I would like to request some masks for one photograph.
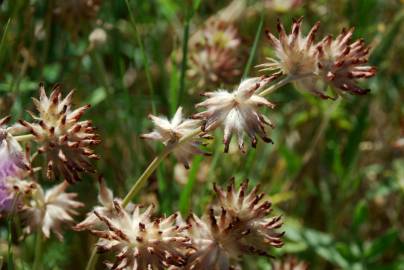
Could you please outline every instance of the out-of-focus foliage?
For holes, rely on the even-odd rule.
[[[72,20],[72,11],[64,12],[61,7],[70,1],[4,0],[0,7],[1,42],[0,47],[0,116],[11,114],[14,120],[25,118],[24,110],[33,110],[30,99],[37,94],[38,82],[42,81],[49,86],[60,81],[67,91],[76,88],[75,104],[91,103],[92,107],[87,116],[97,127],[104,141],[98,148],[101,160],[97,162],[97,169],[117,195],[122,197],[161,148],[152,143],[144,143],[138,136],[152,128],[147,116],[155,105],[156,114],[173,115],[179,103],[189,115],[195,112],[193,105],[201,100],[195,89],[196,81],[185,77],[185,91],[181,92],[181,64],[184,26],[188,20],[190,38],[213,16],[234,22],[242,41],[240,55],[241,67],[245,67],[261,15],[264,15],[264,27],[274,31],[277,17],[289,26],[293,18],[304,16],[304,30],[321,20],[320,34],[338,35],[343,27],[355,26],[355,38],[364,38],[372,47],[370,62],[377,67],[378,73],[366,86],[372,90],[369,95],[362,97],[348,97],[340,101],[325,101],[293,90],[293,86],[285,87],[269,98],[278,105],[276,110],[268,111],[277,126],[271,134],[274,145],[259,143],[257,148],[241,156],[232,145],[229,154],[224,154],[219,134],[207,148],[215,154],[209,158],[196,157],[188,173],[172,158],[166,160],[138,197],[138,201],[156,204],[161,213],[169,214],[179,209],[186,215],[191,209],[199,214],[212,199],[212,182],[226,183],[232,175],[239,182],[248,177],[253,184],[260,183],[274,204],[276,213],[285,216],[286,244],[275,254],[279,259],[285,254],[292,255],[308,263],[311,269],[404,269],[404,143],[399,139],[404,137],[404,41],[404,2],[397,0],[350,0],[328,1],[323,0],[201,1],[148,0],[128,1],[134,14],[132,22],[125,1],[102,1],[98,12],[85,14],[83,18]],[[44,254],[45,269],[84,269],[96,239],[87,233],[67,231],[63,243],[54,238],[46,242]],[[34,236],[21,241],[18,221],[13,227],[14,258],[17,269],[29,269],[34,255]],[[89,211],[96,203],[97,191],[96,178],[86,179],[72,188]],[[261,63],[272,51],[263,36],[258,44],[254,64]],[[250,259],[244,262],[244,269],[271,269],[270,259]],[[3,222],[1,228],[0,256],[6,266],[7,250],[7,223]],[[89,39],[90,34],[96,27],[106,31],[106,39]],[[148,61],[146,61],[137,41],[134,25],[144,46]],[[145,70],[149,70],[151,81],[148,82]],[[249,74],[259,74],[253,67]]]

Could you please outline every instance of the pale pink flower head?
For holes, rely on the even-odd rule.
[[[357,83],[357,79],[362,78],[370,78],[376,74],[376,68],[368,65],[366,65],[370,49],[362,39],[356,41],[351,44],[351,40],[354,29],[352,28],[348,30],[343,29],[340,35],[334,39],[330,36],[325,37],[317,46],[318,54],[318,62],[319,74],[327,84],[331,85],[336,94],[341,94],[348,93],[356,95],[362,95],[366,94],[371,90],[361,88]]]
[[[201,142],[199,140],[196,136],[188,141],[179,145],[176,145],[180,139],[194,132],[200,127],[200,121],[192,119],[184,119],[182,111],[182,107],[179,107],[176,112],[173,118],[170,120],[163,116],[157,117],[159,116],[149,115],[149,117],[153,122],[155,129],[151,133],[143,134],[140,138],[160,141],[167,146],[174,146],[173,153],[180,163],[181,162],[187,168],[189,168],[189,163],[192,159],[194,155],[208,155],[200,149]]]
[[[99,205],[94,207],[94,209],[89,213],[88,213],[86,218],[75,226],[74,229],[78,231],[96,229],[102,228],[106,228],[104,223],[93,213],[96,212],[103,216],[112,217],[115,213],[115,209],[113,201],[114,201],[113,193],[106,185],[103,179],[99,177],[99,192],[98,197]]]
[[[218,20],[211,20],[206,23],[203,29],[199,31],[190,39],[189,58],[190,67],[187,74],[192,79],[197,81],[197,85],[199,88],[211,85],[216,85],[220,83],[233,81],[241,73],[240,69],[241,61],[240,62],[241,41],[236,28],[230,23]]]
[[[175,225],[177,214],[172,215],[166,218],[152,218],[153,210],[153,205],[142,211],[138,205],[130,212],[124,209],[118,201],[114,201],[115,214],[112,216],[106,216],[95,211],[95,215],[108,227],[104,230],[92,230],[91,232],[100,238],[97,244],[99,252],[113,251],[116,255],[116,260],[112,263],[106,263],[110,269],[132,269],[136,270],[151,269],[164,269],[170,266],[183,266],[185,262],[184,253],[183,251],[189,247],[189,240],[183,233],[184,228]]]
[[[76,209],[85,206],[80,202],[76,201],[77,193],[66,193],[65,191],[68,186],[68,182],[62,182],[62,183],[53,187],[45,192],[39,184],[33,193],[28,205],[25,206],[23,210],[23,219],[27,225],[25,228],[25,232],[29,234],[36,230],[41,230],[45,237],[49,239],[51,231],[61,240],[63,239],[62,230],[62,225],[72,225],[74,221],[72,216],[77,215]]]
[[[220,90],[213,92],[209,92],[202,94],[208,98],[195,106],[198,108],[203,107],[205,111],[195,114],[194,118],[200,119],[204,121],[202,129],[207,132],[211,131],[220,126],[224,127],[224,136],[225,152],[228,151],[230,142],[233,134],[237,135],[239,149],[244,152],[244,135],[246,134],[251,140],[252,146],[255,147],[257,143],[257,135],[265,142],[273,142],[267,135],[265,126],[273,126],[272,122],[265,116],[259,112],[259,108],[263,106],[273,109],[275,105],[257,94],[268,82],[271,78],[257,77],[244,80],[232,93],[226,90]]]
[[[268,71],[278,76],[285,75],[295,79],[314,75],[317,69],[316,62],[316,49],[314,45],[315,34],[319,27],[319,21],[312,27],[307,36],[303,36],[301,32],[302,22],[303,17],[296,20],[294,20],[290,34],[287,34],[282,24],[278,19],[277,28],[279,35],[279,39],[267,30],[266,35],[270,43],[274,50],[274,58],[267,58],[268,62],[257,66],[261,68],[261,71]]]
[[[39,114],[37,116],[31,113],[32,116],[36,121],[32,123],[25,121],[21,121],[21,124],[28,128],[31,133],[35,136],[35,141],[40,145],[38,151],[46,156],[47,162],[47,177],[51,179],[55,177],[62,177],[70,183],[74,183],[81,178],[80,174],[84,172],[94,172],[95,170],[90,161],[99,158],[91,147],[101,142],[99,137],[96,133],[91,121],[87,120],[80,120],[85,111],[89,109],[90,105],[86,105],[76,109],[72,109],[72,91],[62,100],[61,85],[56,85],[49,97],[46,95],[44,85],[40,83],[40,96],[39,100],[35,99],[33,101]]]
[[[194,249],[193,251],[189,252],[188,260],[185,269],[205,269],[226,270],[231,269],[243,255],[252,254],[263,256],[270,256],[267,252],[270,247],[281,247],[283,244],[282,238],[283,234],[276,231],[282,224],[280,217],[267,217],[271,206],[269,202],[260,202],[263,196],[257,193],[257,189],[255,189],[249,194],[245,194],[247,184],[243,184],[239,191],[235,190],[233,185],[229,186],[226,192],[217,187],[214,187],[219,198],[219,203],[210,208],[208,214],[204,215],[201,219],[194,214],[188,219],[189,227],[189,233]]]

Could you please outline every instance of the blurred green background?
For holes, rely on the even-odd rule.
[[[225,184],[232,175],[238,183],[247,177],[254,184],[259,183],[274,203],[275,213],[285,216],[286,246],[273,252],[280,258],[287,253],[309,263],[311,269],[404,269],[404,142],[404,98],[404,47],[403,36],[404,2],[398,0],[282,1],[223,1],[143,0],[129,1],[132,19],[125,1],[100,1],[100,9],[94,13],[86,13],[84,8],[64,8],[68,1],[73,6],[86,1],[44,0],[4,0],[0,7],[0,116],[11,114],[14,120],[28,118],[25,111],[34,109],[30,98],[37,95],[38,83],[43,80],[49,90],[54,83],[63,83],[65,92],[75,87],[74,103],[78,105],[89,103],[93,106],[85,118],[92,119],[103,139],[98,151],[102,158],[96,166],[116,195],[123,197],[162,146],[140,140],[139,135],[153,128],[146,116],[155,109],[157,114],[172,116],[180,103],[188,115],[195,113],[194,104],[202,99],[192,89],[196,81],[185,77],[185,91],[181,92],[181,52],[188,21],[190,37],[201,28],[206,20],[238,2],[241,11],[233,20],[241,36],[245,55],[241,60],[244,69],[262,14],[265,28],[275,32],[277,17],[289,28],[292,18],[304,16],[304,33],[317,21],[321,21],[319,36],[330,34],[337,35],[343,27],[355,26],[355,38],[363,38],[372,48],[370,63],[378,68],[378,74],[364,84],[372,90],[368,96],[346,98],[341,101],[324,101],[294,90],[291,84],[269,97],[278,107],[268,113],[276,125],[271,135],[275,145],[259,143],[256,150],[251,149],[243,156],[234,150],[224,155],[220,130],[216,132],[215,140],[207,147],[213,154],[212,158],[196,157],[188,173],[171,157],[160,166],[136,200],[145,203],[155,203],[161,213],[168,214],[180,210],[185,215],[191,211],[201,214],[212,199],[212,182]],[[45,269],[84,269],[95,239],[86,232],[66,231],[64,243],[53,237],[45,244]],[[13,237],[16,268],[29,270],[34,252],[34,236],[29,236],[22,242],[15,231]],[[96,175],[87,177],[72,188],[86,204],[78,221],[97,203],[97,184]],[[272,269],[269,259],[248,258],[244,263],[244,269]],[[272,50],[262,34],[253,64],[261,63]],[[107,40],[92,47],[88,36],[96,28],[102,28],[107,34]],[[3,258],[7,258],[7,225],[2,222],[0,251]],[[258,75],[256,68],[251,68],[250,75]],[[144,44],[144,55],[139,44]],[[42,178],[42,183],[51,184]]]

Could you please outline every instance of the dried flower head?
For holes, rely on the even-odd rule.
[[[350,43],[354,29],[352,28],[348,30],[343,29],[340,35],[334,39],[330,36],[325,37],[317,46],[318,54],[318,63],[319,73],[325,82],[329,83],[336,92],[337,95],[345,92],[357,95],[363,95],[369,92],[370,90],[359,87],[356,80],[359,78],[370,78],[376,74],[376,69],[375,67],[364,65],[368,62],[369,48],[362,39]]]
[[[204,28],[193,36],[190,41],[189,56],[190,69],[188,71],[188,76],[192,79],[197,80],[197,87],[201,88],[211,85],[217,85],[218,83],[231,82],[240,75],[240,48],[241,40],[234,25],[218,20],[211,20],[206,23]]]
[[[263,256],[269,256],[266,250],[270,247],[281,247],[283,243],[281,238],[283,234],[276,231],[282,224],[280,217],[267,217],[272,205],[268,202],[260,202],[263,196],[262,194],[258,194],[258,189],[254,188],[249,194],[245,194],[247,186],[246,181],[237,192],[234,188],[234,184],[230,185],[226,192],[217,187],[214,188],[219,199],[219,204],[209,210],[209,214],[200,219],[193,214],[189,219],[189,231],[195,250],[191,252],[188,260],[186,269],[207,269],[228,270],[243,254],[255,254]]]
[[[90,33],[89,38],[90,45],[92,48],[104,45],[107,40],[107,35],[106,31],[102,28],[96,28]]]
[[[80,179],[80,172],[95,172],[93,166],[89,161],[93,159],[98,159],[98,157],[90,147],[100,143],[99,137],[96,133],[91,121],[79,121],[84,113],[91,105],[87,105],[72,111],[72,90],[63,100],[60,91],[61,85],[56,85],[48,98],[45,92],[44,85],[40,83],[40,96],[39,100],[33,99],[35,105],[40,115],[36,116],[31,113],[31,116],[38,122],[32,123],[25,121],[21,121],[22,125],[26,126],[35,137],[35,139],[40,145],[38,152],[46,155],[47,161],[47,177],[51,179],[57,176],[62,176],[70,183],[74,183]]]
[[[24,229],[26,233],[30,233],[36,229],[40,229],[45,236],[49,239],[51,230],[61,241],[63,239],[62,232],[62,224],[72,224],[74,221],[71,215],[75,215],[79,214],[74,209],[85,206],[80,202],[76,201],[77,193],[66,193],[65,191],[68,186],[68,182],[64,182],[44,192],[41,186],[37,185],[37,189],[33,193],[32,197],[28,204],[23,208],[23,217],[28,226]]]
[[[285,260],[273,262],[272,265],[272,269],[275,270],[307,270],[309,269],[307,263],[303,262],[304,261],[299,261],[294,257],[289,256],[284,259]]]
[[[113,201],[113,194],[111,190],[106,186],[104,180],[101,178],[99,178],[99,191],[98,200],[101,205],[94,207],[94,210],[90,213],[88,213],[86,218],[81,222],[74,227],[74,229],[79,231],[83,230],[87,230],[96,229],[101,227],[105,228],[104,223],[93,213],[96,212],[103,216],[112,217],[115,213]]]
[[[140,136],[144,139],[147,139],[161,141],[163,144],[168,146],[175,145],[180,139],[189,135],[197,129],[198,129],[200,125],[200,121],[189,119],[184,120],[182,112],[182,107],[179,107],[171,121],[164,117],[158,117],[153,115],[149,115],[150,118],[155,126],[155,128],[153,132]],[[193,159],[191,158],[195,155],[207,154],[198,147],[202,144],[196,139],[198,138],[194,138],[189,141],[175,147],[172,153],[175,155],[179,162],[183,163],[186,168],[189,168],[189,161]]]
[[[137,205],[131,213],[123,209],[120,203],[115,200],[114,203],[115,215],[109,217],[95,211],[96,216],[107,226],[108,230],[92,230],[92,232],[100,238],[97,244],[99,252],[113,251],[117,254],[115,262],[106,264],[111,269],[132,269],[136,270],[147,269],[164,269],[171,265],[178,266],[182,266],[185,262],[182,251],[189,246],[189,239],[183,235],[184,228],[180,228],[174,224],[178,214],[172,215],[166,218],[158,218],[152,221],[153,206],[148,207],[145,211],[141,211],[140,207]]]
[[[262,68],[261,71],[266,71],[275,72],[275,74],[279,76],[283,74],[288,76],[291,78],[296,78],[313,75],[316,71],[316,50],[313,43],[314,42],[315,34],[320,26],[318,21],[311,29],[309,33],[306,37],[302,37],[301,30],[302,18],[294,21],[292,26],[291,33],[287,34],[282,24],[278,19],[277,28],[279,35],[279,40],[267,30],[266,35],[270,43],[274,49],[275,58],[267,58],[268,62],[260,65],[258,67]]]
[[[91,21],[95,19],[100,8],[102,0],[58,0],[55,4],[54,12],[58,19],[62,24],[64,28],[68,30],[72,34],[73,38],[77,38],[78,34],[83,27]]]
[[[195,118],[204,120],[203,131],[211,131],[221,125],[224,129],[224,136],[225,152],[228,152],[230,142],[233,134],[237,134],[239,149],[244,152],[244,136],[245,132],[250,138],[254,148],[257,143],[257,134],[264,142],[273,142],[266,134],[265,125],[273,126],[272,122],[266,117],[258,111],[260,106],[264,106],[273,109],[274,105],[264,98],[257,94],[269,81],[273,77],[267,78],[250,78],[245,80],[231,93],[226,90],[219,90],[215,92],[209,92],[202,94],[208,98],[195,106],[198,108],[203,106],[207,110],[194,115]]]

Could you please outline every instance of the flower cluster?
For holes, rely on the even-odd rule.
[[[262,201],[264,194],[258,192],[258,187],[247,193],[248,182],[244,182],[238,190],[235,189],[234,180],[225,191],[215,185],[214,188],[219,201],[210,208],[208,214],[200,218],[193,213],[185,223],[176,213],[168,217],[152,218],[153,205],[144,210],[138,205],[124,208],[120,200],[113,200],[111,192],[103,186],[100,189],[100,202],[103,206],[95,207],[85,220],[75,227],[80,230],[87,229],[100,238],[97,244],[99,252],[111,251],[117,254],[115,262],[106,264],[112,269],[160,269],[171,266],[183,267],[183,269],[212,269],[227,270],[237,262],[238,258],[244,254],[255,254],[263,256],[270,256],[267,252],[269,247],[281,247],[283,243],[281,238],[283,234],[276,231],[282,224],[280,217],[267,217],[271,210],[271,203],[267,201]],[[111,199],[114,208],[110,208]],[[98,222],[93,218],[98,217]]]
[[[238,35],[236,28],[232,24],[218,20],[211,20],[206,23],[204,28],[193,36],[190,41],[189,58],[190,67],[188,71],[188,76],[192,79],[197,81],[196,85],[199,88],[215,85],[225,82],[227,83],[231,82],[240,75],[240,50],[241,40]]]
[[[336,94],[348,93],[358,95],[367,94],[368,90],[360,88],[357,84],[356,79],[361,78],[368,78],[374,76],[376,72],[375,68],[370,66],[366,66],[369,50],[362,39],[351,43],[353,29],[345,30],[335,39],[330,36],[326,36],[323,40],[318,43],[314,42],[316,33],[319,27],[319,21],[314,25],[307,36],[303,37],[301,33],[302,18],[294,21],[292,26],[291,33],[287,34],[282,24],[278,21],[277,27],[279,34],[279,39],[266,30],[267,37],[275,52],[275,58],[267,58],[268,62],[260,65],[262,71],[276,72],[278,76],[285,75],[291,80],[296,80],[298,86],[308,90],[314,94],[322,98],[331,98],[318,86],[319,82],[321,87],[331,86]]]
[[[77,109],[72,108],[72,91],[63,100],[60,90],[60,85],[56,85],[48,98],[45,92],[44,85],[40,83],[40,99],[32,99],[39,115],[31,114],[35,121],[31,122],[21,120],[16,124],[7,127],[10,117],[6,117],[0,120],[0,214],[16,213],[20,215],[25,226],[24,232],[28,234],[40,231],[45,237],[49,238],[52,231],[59,239],[62,239],[62,228],[64,224],[72,224],[74,215],[78,214],[75,209],[84,205],[76,199],[77,193],[66,193],[69,183],[73,183],[79,180],[79,173],[95,171],[89,160],[99,158],[90,147],[100,142],[91,121],[80,121],[81,116],[90,106],[84,106]],[[47,174],[49,178],[55,175],[61,176],[66,180],[59,184],[46,190],[39,184],[36,174],[42,167],[34,167],[35,157],[39,154],[47,155]],[[27,141],[25,152],[20,144],[19,140]],[[31,143],[35,143],[36,152],[31,155]]]

